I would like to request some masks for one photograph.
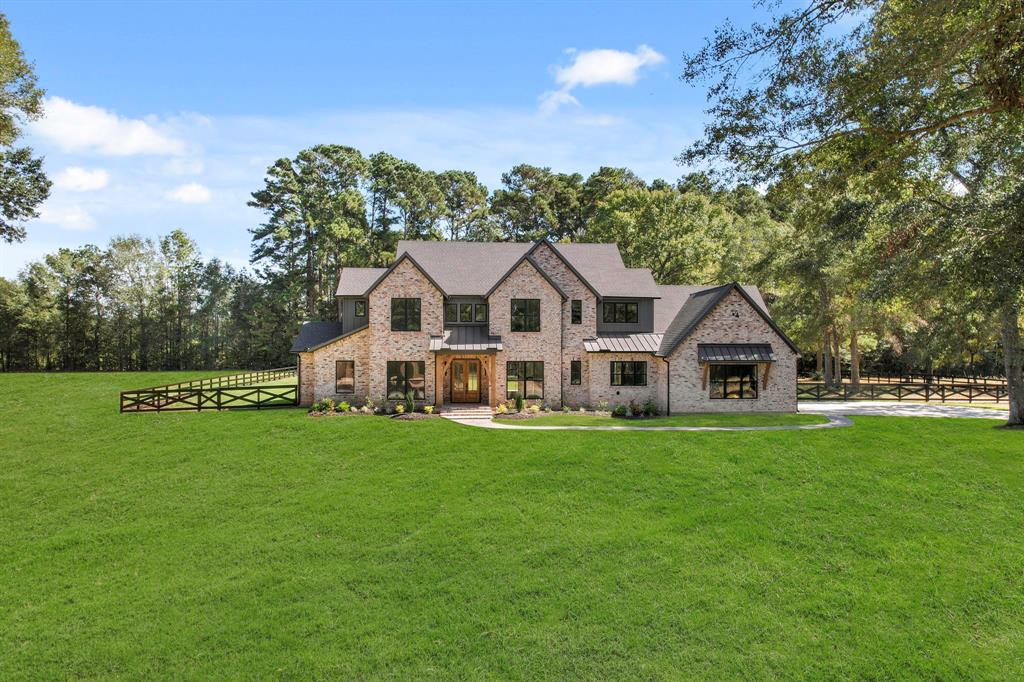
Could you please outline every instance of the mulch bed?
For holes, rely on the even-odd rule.
[[[430,414],[415,412],[417,413],[409,413],[392,415],[392,418],[398,420],[406,420],[410,421],[419,420],[440,418],[440,415],[436,414]]]
[[[525,411],[521,412],[511,412],[503,414],[497,413],[493,418],[505,420],[524,420],[539,417],[563,414],[583,416],[589,416],[606,417],[611,416],[611,412],[585,411],[574,410],[567,413],[560,410],[554,410],[546,412],[542,411],[536,412]]]

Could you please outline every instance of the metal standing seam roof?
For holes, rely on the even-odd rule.
[[[342,329],[342,323],[335,321],[313,321],[303,323],[294,339],[290,352],[294,353],[312,350],[329,342],[347,335]],[[366,327],[361,328],[348,333],[354,333]]]
[[[584,340],[584,350],[592,353],[605,352],[619,352],[654,353],[658,351],[662,340],[662,334],[652,333],[640,333],[638,334],[609,334],[601,335],[595,338]]]
[[[698,344],[698,359],[699,363],[714,362],[756,362],[761,363],[774,362],[775,358],[771,344]]]
[[[429,351],[498,351],[503,350],[501,337],[489,335],[487,328],[483,326],[461,326],[445,329],[443,335],[430,335]]]

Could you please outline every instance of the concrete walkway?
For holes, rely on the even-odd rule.
[[[797,405],[800,412],[816,413],[831,416],[880,416],[977,418],[1007,420],[1007,411],[968,406],[937,403],[910,403],[883,401],[831,401],[809,402],[802,401]]]
[[[846,417],[839,415],[823,415],[829,420],[827,423],[799,425],[719,427],[679,426],[621,426],[599,425],[595,426],[545,425],[530,426],[525,424],[500,423],[489,419],[483,419],[478,417],[468,418],[455,415],[443,414],[441,415],[457,423],[466,425],[493,429],[538,431],[542,430],[557,431],[774,431],[797,430],[816,430],[851,426],[852,422]],[[530,420],[524,420],[527,424]]]

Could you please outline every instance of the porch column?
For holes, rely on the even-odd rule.
[[[444,357],[440,354],[435,352],[435,397],[434,404],[439,410],[443,403],[444,364],[442,358]]]
[[[496,408],[497,400],[497,395],[496,390],[497,386],[496,377],[496,354],[492,352],[489,356],[488,367],[489,365],[489,380],[488,384],[489,402],[490,408],[492,409]]]

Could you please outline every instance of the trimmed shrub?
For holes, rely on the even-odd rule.
[[[428,415],[433,413],[434,407],[433,405],[425,405],[423,408],[423,412]]]
[[[539,413],[541,409],[539,405],[535,404],[534,404],[529,407],[529,412],[534,413],[534,414]]]
[[[403,414],[406,412],[405,405],[402,403],[397,403],[394,408],[394,412],[398,414]]]
[[[507,414],[509,411],[508,407],[505,403],[501,403],[497,406],[497,410],[496,410],[498,414]]]
[[[628,406],[624,404],[621,404],[616,406],[612,412],[613,415],[617,417],[624,417],[629,416],[628,412],[629,410]]]
[[[336,410],[340,412],[345,412],[349,411],[350,405],[347,401],[343,401],[336,406]]]
[[[657,407],[655,401],[652,399],[648,399],[643,406],[643,413],[645,416],[652,417],[657,415],[658,413]]]
[[[522,412],[524,408],[525,404],[525,400],[521,394],[517,394],[515,398],[515,410],[518,412]]]

